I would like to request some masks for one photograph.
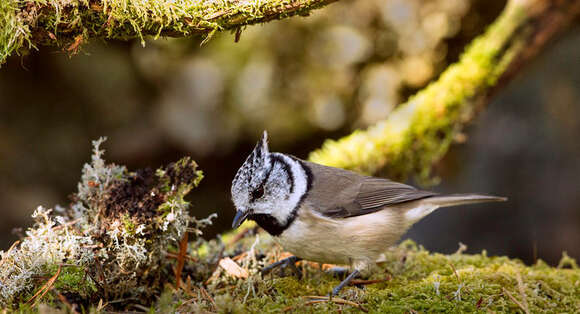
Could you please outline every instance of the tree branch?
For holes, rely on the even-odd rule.
[[[143,41],[146,35],[159,36],[183,37],[195,34],[207,34],[208,38],[217,31],[233,29],[239,29],[245,25],[261,23],[297,15],[307,15],[313,10],[324,6],[338,0],[225,0],[221,1],[207,0],[69,0],[0,0],[0,65],[12,53],[17,52],[43,45],[64,47],[73,52],[78,49],[79,45],[90,38],[126,39],[139,38]]]
[[[392,178],[401,179],[412,173],[417,173],[419,178],[424,181],[429,179],[431,166],[441,159],[465,126],[485,104],[489,102],[491,95],[506,85],[509,80],[559,32],[566,27],[569,23],[580,12],[580,0],[545,1],[541,0],[511,0],[502,13],[483,35],[472,42],[456,64],[449,66],[436,82],[431,84],[394,110],[387,119],[365,130],[359,130],[337,141],[329,140],[324,143],[322,148],[310,153],[310,160],[319,163],[353,170],[369,174],[381,172]]]

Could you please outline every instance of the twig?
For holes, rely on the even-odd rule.
[[[467,245],[463,244],[465,243],[459,242],[459,247],[455,253],[453,254],[455,255],[459,255],[466,251],[467,249]]]
[[[179,252],[177,260],[177,265],[175,270],[176,282],[176,289],[180,289],[181,277],[182,272],[185,262],[185,257],[187,253],[188,241],[188,234],[189,233],[185,232],[183,237],[180,242],[179,247]]]
[[[233,257],[232,260],[237,262],[238,261],[242,259],[248,255],[248,251],[245,251]]]
[[[151,312],[151,309],[143,305],[139,304],[131,304],[131,306],[140,310],[141,310],[146,313]]]
[[[517,305],[527,314],[530,314],[529,310],[525,307],[510,294],[506,289],[502,287],[503,293],[506,295]]]
[[[98,313],[104,310],[105,308],[108,304],[108,302],[104,302],[102,298],[100,298],[97,306],[96,311]]]
[[[204,297],[209,300],[212,305],[214,310],[217,310],[217,306],[214,299],[211,296],[204,287],[200,287],[200,290]]]
[[[520,294],[522,298],[522,302],[525,307],[526,311],[529,312],[529,308],[525,292],[521,276],[518,272],[516,277],[517,281]]]
[[[179,258],[179,254],[178,253],[168,252],[166,253],[166,257],[174,259],[178,259]],[[185,259],[192,262],[198,262],[198,259],[192,256],[187,255],[186,254]]]
[[[181,310],[187,305],[191,303],[195,303],[196,302],[196,298],[194,297],[192,298],[188,300],[187,300],[180,305],[176,310],[176,312],[179,312]]]
[[[62,265],[59,265],[59,266],[56,273],[39,289],[37,293],[32,296],[26,303],[27,304],[34,302],[32,305],[33,307],[36,306],[37,302],[50,290],[60,274],[62,269]]]
[[[389,281],[392,279],[389,275],[389,277],[381,279],[372,280],[368,280],[354,279],[350,281],[349,285],[367,285],[379,283]]]
[[[449,264],[453,271],[455,276],[456,276],[457,279],[460,284],[462,283],[459,277],[456,269],[452,263],[450,261]]]
[[[187,295],[194,296],[193,292],[191,291],[192,283],[191,278],[188,274],[186,281],[186,283],[183,289]]]

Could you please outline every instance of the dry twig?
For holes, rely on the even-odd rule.
[[[217,310],[217,306],[214,299],[211,296],[204,287],[200,287],[200,290],[202,294],[212,305],[214,311]]]
[[[60,274],[62,269],[62,265],[59,265],[59,266],[56,273],[36,292],[26,303],[27,304],[32,304],[33,307],[37,305],[38,300],[40,300],[52,287]]]
[[[515,299],[515,297],[511,294],[506,289],[502,287],[502,289],[503,293],[507,296],[527,314],[530,314],[529,310],[526,308],[528,307],[524,307],[524,305]]]
[[[369,280],[355,279],[354,279],[350,281],[349,285],[367,285],[379,283],[389,281],[392,279],[390,276],[382,279]]]
[[[518,272],[516,277],[517,281],[520,294],[522,298],[522,302],[525,307],[525,311],[528,312],[529,312],[529,308],[525,292],[522,279],[520,274]]]
[[[185,232],[183,237],[180,242],[179,247],[179,252],[177,260],[177,265],[175,269],[176,283],[176,289],[180,289],[181,277],[182,271],[184,266],[187,253],[188,241],[188,234],[189,233]]]

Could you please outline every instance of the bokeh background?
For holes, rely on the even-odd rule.
[[[496,18],[506,2],[477,0],[343,0],[303,18],[299,17],[246,28],[237,44],[233,34],[222,33],[200,48],[201,38],[149,40],[143,49],[139,42],[92,42],[73,58],[51,47],[23,57],[12,57],[0,70],[0,249],[6,249],[31,222],[30,215],[37,205],[68,204],[67,196],[75,191],[82,164],[90,159],[90,140],[107,135],[106,159],[135,168],[159,166],[191,154],[207,175],[199,188],[190,194],[194,215],[204,217],[215,211],[220,215],[214,226],[204,235],[208,238],[229,229],[234,211],[229,198],[230,181],[264,129],[269,130],[272,150],[290,153],[305,158],[327,138],[336,138],[385,118],[394,107],[435,78],[460,55],[466,45]],[[508,203],[441,209],[414,226],[407,236],[431,250],[447,253],[456,251],[459,241],[468,245],[470,253],[486,249],[490,255],[508,255],[532,264],[538,257],[556,265],[563,251],[580,259],[580,25],[578,21],[493,99],[491,104],[466,131],[467,141],[454,147],[434,169],[442,184],[428,188],[441,192],[481,192],[509,196]]]

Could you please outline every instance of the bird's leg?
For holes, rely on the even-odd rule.
[[[325,271],[327,273],[338,279],[342,280],[345,279],[348,274],[349,274],[350,268],[346,267],[334,266]]]
[[[265,267],[261,271],[263,275],[267,274],[275,268],[280,266],[285,267],[289,266],[291,268],[300,276],[301,275],[301,271],[296,267],[295,263],[303,259],[295,256],[290,256],[290,257],[280,260],[269,265]]]
[[[360,274],[360,271],[356,269],[351,273],[351,274],[338,285],[332,290],[332,292],[329,297],[331,298],[334,296],[338,295],[338,294],[343,287],[349,284],[350,280],[351,281]]]

